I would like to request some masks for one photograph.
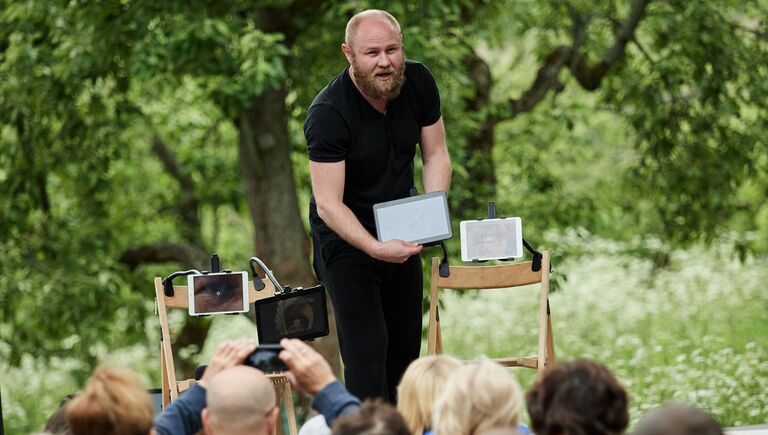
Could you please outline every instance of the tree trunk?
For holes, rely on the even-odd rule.
[[[307,287],[317,282],[310,269],[308,260],[310,242],[301,220],[290,156],[292,148],[289,140],[287,116],[285,102],[287,90],[283,88],[268,90],[256,97],[249,108],[243,110],[236,121],[239,133],[240,168],[254,229],[255,255],[274,271],[275,276],[282,285],[300,286]],[[329,315],[330,336],[317,340],[313,345],[329,362],[335,373],[340,373],[340,362],[334,317]]]
[[[483,217],[485,208],[488,201],[495,201],[496,189],[495,167],[492,154],[494,142],[495,121],[492,116],[481,112],[489,106],[493,80],[488,64],[472,50],[463,63],[474,87],[474,97],[465,99],[466,112],[477,118],[478,126],[466,139],[465,155],[463,163],[466,168],[470,178],[469,182],[464,184],[467,190],[462,192],[455,210],[458,216],[465,218],[472,218]]]

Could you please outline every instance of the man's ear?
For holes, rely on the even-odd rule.
[[[204,429],[206,434],[211,435],[213,434],[213,431],[210,425],[210,420],[209,413],[206,406],[201,412],[201,415]]]
[[[353,54],[352,49],[350,46],[345,43],[341,43],[341,48],[346,58],[351,65],[352,62]]]

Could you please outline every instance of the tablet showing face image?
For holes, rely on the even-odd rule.
[[[248,281],[246,272],[232,272],[230,273],[211,273],[203,275],[191,275],[188,278],[189,314],[194,316],[201,315],[248,312]]]
[[[321,285],[313,287],[258,300],[254,303],[255,307],[259,343],[278,343],[283,338],[295,338],[303,340],[308,340],[327,335],[329,331],[325,291]]]
[[[441,191],[375,204],[373,208],[378,240],[383,242],[394,239],[423,244],[452,238],[452,232],[446,192]]]
[[[519,258],[523,256],[521,220],[518,216],[513,218],[491,219],[468,221],[460,221],[461,252],[463,262],[491,260]]]

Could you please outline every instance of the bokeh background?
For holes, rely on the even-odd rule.
[[[78,391],[94,366],[104,361],[140,371],[148,386],[159,386],[159,328],[154,310],[152,278],[191,268],[208,269],[209,254],[218,253],[225,268],[246,270],[250,256],[262,257],[284,284],[313,285],[306,214],[310,187],[302,124],[313,96],[346,65],[339,47],[347,19],[368,7],[386,8],[401,21],[407,57],[427,64],[439,83],[454,174],[449,203],[457,235],[459,220],[484,217],[487,202],[495,201],[499,216],[520,216],[527,241],[553,253],[553,316],[557,349],[561,358],[589,357],[607,364],[631,391],[633,422],[656,405],[675,399],[702,406],[727,426],[764,423],[768,420],[768,202],[768,59],[768,1],[538,0],[331,1],[297,0],[144,1],[0,0],[0,373],[0,394],[7,433],[36,432],[66,394]],[[534,311],[512,292],[488,296],[446,297],[444,308],[446,349],[465,357],[514,353],[529,342]],[[196,319],[175,312],[172,319],[179,372],[189,376],[221,339],[256,334],[246,316]],[[336,341],[331,336],[315,344],[337,365]],[[452,262],[460,263],[458,236],[448,243]],[[525,389],[532,374],[516,370]]]

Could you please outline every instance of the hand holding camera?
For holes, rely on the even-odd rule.
[[[289,370],[286,374],[294,388],[300,391],[311,394],[316,394],[326,386],[334,382],[336,379],[327,361],[317,352],[310,346],[298,339],[281,339],[280,344],[283,348],[279,355],[280,359],[284,361]]]
[[[253,353],[256,348],[255,342],[250,339],[240,339],[226,342],[219,347],[214,354],[209,364],[206,368],[201,378],[198,382],[202,387],[207,388],[208,384],[213,377],[220,372],[226,369],[243,363],[247,356]]]

